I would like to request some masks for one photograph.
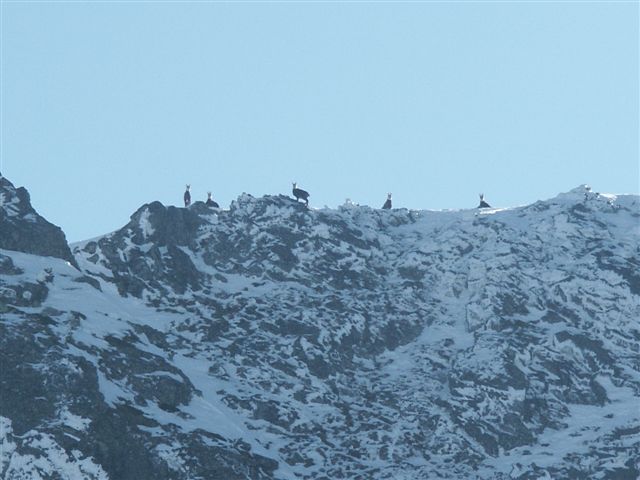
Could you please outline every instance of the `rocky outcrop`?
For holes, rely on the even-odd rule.
[[[23,187],[17,188],[7,179],[0,174],[0,248],[39,255],[57,257],[68,261],[76,267],[76,261],[71,253],[64,234],[60,228],[52,224],[39,215],[31,206],[29,192]]]

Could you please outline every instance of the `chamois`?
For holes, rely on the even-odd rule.
[[[207,192],[207,199],[205,203],[208,207],[219,208],[219,204],[212,199],[212,194],[211,192]]]
[[[482,193],[479,194],[480,198],[480,203],[478,207],[476,208],[491,208],[491,207],[484,199],[484,194]]]
[[[296,198],[296,202],[298,202],[300,198],[301,199],[305,200],[305,205],[308,206],[308,198],[310,195],[307,191],[297,188],[297,183],[293,181],[293,188],[292,192],[294,197]]]
[[[392,194],[390,193],[388,193],[387,199],[382,207],[382,209],[391,209],[392,207]]]
[[[191,205],[190,185],[188,183],[186,186],[186,190],[184,194],[184,201],[185,207],[189,207],[190,203]]]

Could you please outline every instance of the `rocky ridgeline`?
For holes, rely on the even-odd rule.
[[[44,256],[51,256],[66,260],[76,266],[76,261],[71,253],[62,230],[58,227],[50,223],[38,214],[31,205],[28,191],[23,187],[17,188],[7,179],[0,174],[0,249],[12,250]]]
[[[184,210],[155,202],[142,206],[122,229],[96,240],[77,244],[72,250],[82,272],[50,259],[3,250],[1,288],[15,293],[0,298],[2,312],[2,410],[5,452],[1,466],[6,478],[22,478],[37,470],[42,478],[57,478],[61,471],[81,472],[83,478],[279,478],[348,479],[439,478],[636,478],[640,470],[640,420],[636,402],[640,393],[639,328],[638,196],[601,196],[582,188],[522,208],[441,212],[373,209],[348,204],[338,209],[310,210],[286,196],[239,197],[228,210],[211,209],[199,202]],[[48,293],[34,302],[19,301],[26,284],[41,285]],[[38,399],[24,409],[24,398]]]

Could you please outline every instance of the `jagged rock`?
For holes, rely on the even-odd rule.
[[[0,248],[39,255],[56,257],[69,261],[72,265],[77,266],[76,261],[71,253],[64,234],[60,228],[48,222],[32,208],[28,191],[22,187],[16,189],[12,183],[0,174]]]
[[[10,256],[0,254],[0,275],[17,275],[23,273],[20,269],[16,268]]]

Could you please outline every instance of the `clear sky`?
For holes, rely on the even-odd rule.
[[[347,199],[380,208],[388,192],[393,192],[394,206],[427,209],[475,207],[481,191],[494,206],[513,206],[547,198],[585,182],[602,192],[637,193],[639,189],[639,2],[391,2],[363,3],[59,2],[2,2],[1,117],[1,172],[15,184],[28,187],[36,210],[63,228],[72,242],[117,230],[141,204],[155,200],[180,205],[185,183],[191,183],[194,199],[205,199],[207,189],[225,207],[243,191],[254,195],[290,193],[292,180],[311,192],[310,205],[336,207]]]

